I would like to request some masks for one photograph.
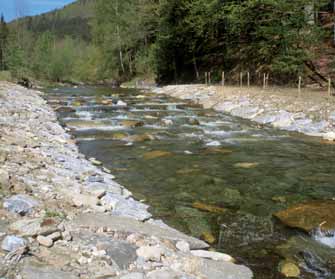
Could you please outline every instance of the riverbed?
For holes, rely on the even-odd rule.
[[[273,214],[294,204],[311,200],[326,200],[335,197],[334,179],[335,145],[321,144],[319,139],[292,132],[280,131],[269,126],[262,126],[247,120],[204,108],[191,102],[149,92],[127,89],[87,88],[65,88],[49,89],[47,96],[48,102],[59,111],[58,115],[61,122],[66,126],[77,141],[81,152],[87,156],[96,158],[112,171],[119,183],[131,190],[136,198],[150,205],[150,211],[156,219],[160,219],[177,229],[206,241],[213,247],[235,257],[238,261],[250,267],[255,274],[255,278],[282,278],[278,271],[278,264],[289,257],[294,257],[301,269],[301,278],[333,278],[331,268],[328,264],[328,259],[334,256],[333,249],[320,244],[310,236],[298,231],[286,228],[273,218]],[[308,250],[312,252],[309,258],[304,255],[305,247],[314,247]]]

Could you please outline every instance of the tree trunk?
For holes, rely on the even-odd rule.
[[[195,56],[193,56],[193,62],[194,68],[196,79],[197,80],[199,80],[200,76],[197,65],[197,62]]]

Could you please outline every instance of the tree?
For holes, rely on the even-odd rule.
[[[9,32],[8,28],[3,15],[1,15],[0,22],[0,71],[3,70],[5,70],[6,67],[5,62],[5,51],[7,43]]]

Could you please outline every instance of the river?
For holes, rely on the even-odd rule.
[[[301,278],[335,278],[331,270],[335,264],[328,264],[335,256],[334,248],[323,245],[311,236],[296,230],[286,228],[273,218],[273,213],[303,201],[330,199],[335,197],[335,145],[320,144],[320,140],[295,133],[281,131],[210,110],[204,109],[196,105],[161,95],[130,89],[113,89],[101,87],[83,87],[81,88],[53,88],[47,90],[47,100],[54,107],[64,106],[71,109],[58,113],[60,121],[70,129],[70,133],[76,138],[81,152],[88,157],[93,157],[101,161],[116,176],[116,180],[133,192],[134,196],[151,206],[151,212],[155,217],[180,230],[209,242],[214,248],[234,256],[238,262],[249,266],[255,274],[255,279],[284,278],[278,271],[278,263],[285,258],[293,258],[301,267]]]

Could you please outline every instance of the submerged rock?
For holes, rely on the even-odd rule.
[[[214,213],[221,214],[226,212],[226,209],[217,206],[211,205],[210,205],[200,202],[194,202],[192,205],[192,207],[200,210],[209,212]]]
[[[123,139],[130,142],[142,142],[154,140],[156,138],[153,135],[149,134],[138,134],[140,135],[135,135],[129,136]]]
[[[287,261],[283,261],[279,264],[279,268],[278,268],[281,274],[282,273],[285,277],[289,277],[292,278],[292,277],[296,278],[300,276],[300,270],[298,266],[294,263],[286,260]]]
[[[244,169],[254,168],[258,166],[260,164],[256,162],[240,162],[242,163],[238,163],[234,164],[234,167],[239,168],[246,168]]]
[[[29,196],[20,194],[21,195],[16,195],[9,198],[4,201],[3,206],[4,208],[13,213],[16,213],[21,215],[25,215],[31,213],[33,209],[39,205],[39,202]]]
[[[144,124],[145,123],[141,121],[131,120],[123,120],[122,122],[121,120],[121,125],[129,128],[142,127]]]
[[[311,201],[304,203],[295,205],[285,210],[275,213],[274,216],[287,226],[294,228],[298,228],[303,230],[307,232],[311,232],[314,229],[319,227],[323,230],[335,230],[335,201]]]
[[[193,208],[182,206],[177,206],[175,209],[177,215],[180,219],[187,227],[193,236],[200,238],[201,238],[207,242],[214,243],[216,240],[214,236],[212,236],[212,234],[210,226],[207,221],[207,217],[206,213],[205,213]]]
[[[320,243],[309,237],[305,236],[293,236],[283,244],[276,247],[276,253],[277,253],[288,261],[292,261],[301,265],[308,267],[309,271],[313,272],[317,278],[331,278],[330,275],[334,274],[335,270],[335,250],[328,247]]]
[[[149,160],[163,157],[168,157],[172,156],[172,153],[167,151],[162,151],[156,150],[158,151],[153,151],[145,153],[143,156],[145,160]]]

